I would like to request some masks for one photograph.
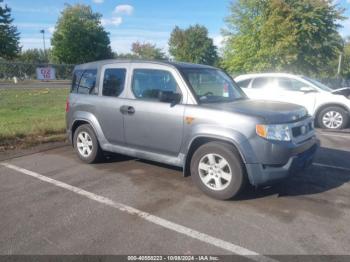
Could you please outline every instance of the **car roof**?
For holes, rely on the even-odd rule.
[[[204,68],[209,69],[209,68],[213,69],[214,67],[206,65],[181,62],[170,61],[164,60],[133,60],[111,59],[107,59],[109,60],[104,60],[96,61],[78,65],[75,66],[75,70],[77,70],[96,69],[108,64],[126,63],[139,64],[143,64],[147,63],[152,64],[165,65],[173,67],[178,69],[189,68]]]
[[[240,81],[253,78],[262,77],[281,77],[296,78],[300,77],[300,75],[296,75],[288,73],[256,73],[254,74],[246,74],[240,75],[236,77],[235,76],[235,81]]]

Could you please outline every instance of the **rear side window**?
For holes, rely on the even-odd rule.
[[[244,88],[248,88],[249,85],[251,81],[251,79],[245,79],[247,80],[242,80],[237,82],[237,84],[240,86],[238,87]]]
[[[79,84],[78,93],[81,94],[90,94],[93,89],[94,89],[96,84],[96,80],[97,70],[85,70],[82,76]]]
[[[113,69],[106,69],[104,73],[103,88],[103,96],[107,96],[118,97],[122,92],[124,88],[125,84],[126,69],[115,68]]]
[[[80,70],[76,70],[73,75],[72,88],[71,92],[73,93],[86,94],[90,94],[95,87],[96,85],[96,80],[97,70],[84,70],[86,71]]]
[[[265,88],[269,86],[267,85],[270,84],[270,78],[266,77],[259,77],[254,79],[251,87],[257,89],[261,88]]]
[[[83,73],[83,71],[81,70],[76,70],[75,72],[74,70],[73,76],[71,92],[73,93],[77,93],[78,91],[79,84],[81,77]]]
[[[160,91],[167,91],[171,92],[176,93],[178,89],[176,81],[170,72],[164,70],[142,69],[135,69],[133,75],[132,90],[136,98],[141,99],[158,99]]]

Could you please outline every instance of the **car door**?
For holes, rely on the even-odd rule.
[[[106,65],[102,67],[99,88],[99,100],[96,106],[96,114],[104,135],[108,142],[115,145],[121,145],[125,144],[124,129],[124,119],[123,115],[120,111],[120,107],[124,104],[126,94],[127,76],[128,68],[129,64],[125,63],[119,63],[117,64]]]
[[[274,81],[274,86],[276,87],[274,93],[274,100],[302,105],[306,108],[311,115],[314,113],[316,97],[317,90],[308,84],[304,82],[297,79],[286,77],[276,77]]]
[[[142,64],[135,64],[132,68],[132,76],[129,97],[130,99],[124,101],[123,106],[126,111],[124,115],[125,137],[128,146],[136,149],[176,156],[180,152],[183,136],[184,113],[186,97],[180,87],[179,82],[181,79],[176,70],[160,65],[154,65],[150,70],[149,64],[142,66]],[[158,97],[160,91],[176,92],[182,94],[182,102],[175,104],[160,101]]]

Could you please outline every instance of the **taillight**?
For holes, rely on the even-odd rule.
[[[67,96],[66,105],[66,110],[64,111],[69,112],[69,99]]]

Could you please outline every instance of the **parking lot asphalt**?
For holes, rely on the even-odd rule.
[[[322,145],[313,166],[282,183],[268,188],[249,188],[236,199],[229,201],[219,201],[207,197],[194,186],[190,177],[184,178],[181,170],[175,168],[141,160],[115,155],[102,164],[87,165],[80,162],[69,145],[42,152],[19,157],[0,162],[0,255],[19,254],[216,254],[233,254],[248,255],[252,253],[267,255],[299,255],[303,254],[324,255],[350,255],[350,133],[339,133],[319,132]]]

